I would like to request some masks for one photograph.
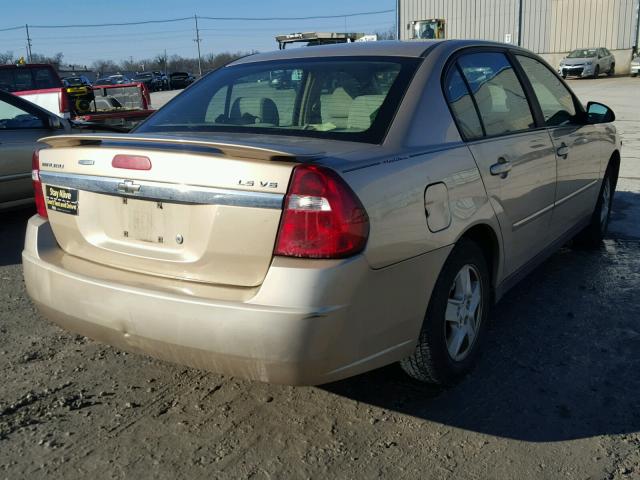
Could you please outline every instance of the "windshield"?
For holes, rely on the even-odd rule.
[[[597,53],[595,49],[581,49],[579,50],[575,50],[570,53],[567,57],[568,58],[592,58],[597,56]]]
[[[329,59],[325,58],[300,59],[272,62],[259,62],[223,68],[199,81],[137,128],[135,132],[238,132],[309,136],[380,143],[390,123],[419,59],[375,57],[338,57]]]

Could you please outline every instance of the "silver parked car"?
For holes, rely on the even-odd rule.
[[[46,110],[22,98],[0,90],[0,210],[33,203],[34,195],[31,178],[32,162],[32,154],[36,148],[46,146],[38,143],[38,139],[46,136],[85,132],[123,130],[86,123],[70,121],[57,116]]]
[[[322,384],[398,361],[414,379],[452,384],[473,366],[485,335],[491,308],[517,281],[576,234],[586,243],[598,244],[606,231],[620,164],[621,141],[612,122],[615,114],[602,104],[589,103],[586,108],[548,64],[527,50],[496,43],[452,40],[419,42],[368,42],[285,50],[243,57],[199,80],[129,134],[48,137],[33,170],[39,213],[29,220],[23,253],[24,277],[29,294],[44,315],[61,326],[118,347],[201,368],[257,380],[290,384]]]
[[[630,64],[630,73],[632,77],[637,77],[640,72],[640,55],[636,54],[637,55],[634,55]]]
[[[597,78],[601,73],[605,73],[609,76],[615,75],[615,58],[611,52],[605,48],[589,48],[587,49],[576,49],[569,53],[560,63],[558,71],[563,78],[570,76]]]
[[[84,122],[71,121],[60,117],[24,99],[7,92],[0,90],[0,210],[29,204],[33,204],[33,188],[31,184],[31,163],[33,151],[47,145],[37,142],[40,138],[53,135],[61,135],[73,133],[106,131],[111,132],[122,132],[123,129]]]

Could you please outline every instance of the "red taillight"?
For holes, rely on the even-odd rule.
[[[112,162],[112,167],[116,168],[138,170],[150,170],[152,166],[149,158],[145,156],[127,155],[122,154],[118,154],[113,157]]]
[[[32,157],[32,177],[34,192],[35,201],[38,215],[45,218],[48,218],[48,214],[44,197],[42,184],[40,179],[39,170],[40,172],[39,163],[39,150],[34,150]]]
[[[70,103],[68,94],[65,89],[61,89],[60,93],[59,94],[59,111],[62,113],[69,113],[70,111]]]
[[[369,232],[369,223],[367,213],[358,198],[341,177],[331,170],[323,167],[311,165],[302,165],[295,168],[284,203],[284,208],[274,251],[274,255],[313,258],[344,258],[361,252],[365,247]]]

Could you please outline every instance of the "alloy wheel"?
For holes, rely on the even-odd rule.
[[[479,272],[475,266],[466,263],[460,270],[456,276],[451,287],[445,314],[445,337],[448,353],[453,361],[462,361],[467,357],[476,341],[478,334],[482,317],[482,292],[483,286]]]

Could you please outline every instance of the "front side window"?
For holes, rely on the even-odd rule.
[[[306,136],[378,143],[382,140],[420,59],[385,57],[335,57],[261,62],[225,67],[204,78],[137,128],[136,132],[239,132]]]
[[[491,136],[526,130],[535,127],[535,122],[524,91],[511,64],[503,53],[486,52],[488,53],[474,53],[461,56],[458,63],[468,83],[479,110],[486,135]]]
[[[567,124],[574,120],[576,114],[576,110],[573,97],[569,91],[562,83],[558,77],[540,62],[529,57],[517,55],[516,56],[531,84],[539,103],[547,126],[558,126]]]
[[[0,131],[7,130],[25,129],[32,128],[43,128],[44,125],[41,119],[30,113],[1,100],[0,102]]]

